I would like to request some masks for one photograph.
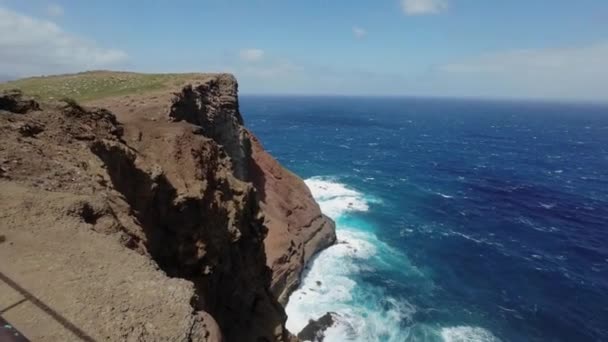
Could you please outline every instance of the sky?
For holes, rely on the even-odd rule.
[[[242,94],[370,95],[501,98],[534,98],[608,102],[608,0],[251,0],[149,0],[145,1],[17,0],[0,0],[0,79],[104,69],[150,72],[230,72],[236,74]]]

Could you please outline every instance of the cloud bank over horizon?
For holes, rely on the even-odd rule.
[[[3,73],[13,77],[62,73],[104,68],[118,67],[124,64],[128,58],[127,53],[118,49],[109,49],[98,46],[94,41],[88,40],[67,32],[55,23],[51,21],[32,17],[4,8],[0,6],[0,69]],[[55,16],[63,14],[63,9],[59,10],[60,7],[53,7],[48,10]]]
[[[393,0],[389,5],[355,1],[349,8],[333,3],[323,8],[308,4],[243,4],[242,11],[222,2],[207,2],[186,10],[162,3],[148,8],[135,18],[121,6],[128,6],[122,2],[97,3],[95,8],[62,0],[34,3],[11,0],[0,0],[0,81],[22,77],[105,69],[115,69],[145,72],[230,72],[236,74],[243,93],[480,97],[503,98],[545,98],[550,99],[608,101],[608,31],[604,25],[589,19],[608,15],[608,3],[603,11],[561,4],[561,16],[548,16],[543,6],[533,7],[523,15],[515,4],[505,3],[498,14],[493,5],[481,0],[473,0],[469,3],[449,0]],[[518,25],[512,25],[511,17],[519,19]],[[284,16],[288,9],[298,15]],[[183,26],[190,22],[197,22],[195,27]],[[160,18],[167,25],[157,25]]]

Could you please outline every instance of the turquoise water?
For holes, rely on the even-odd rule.
[[[338,243],[318,255],[308,269],[301,287],[291,297],[287,306],[288,326],[293,332],[329,311],[338,313],[338,323],[326,333],[328,341],[608,341],[608,146],[608,108],[595,105],[415,99],[323,97],[241,97],[241,107],[246,123],[276,158],[305,179],[324,212],[336,220]]]

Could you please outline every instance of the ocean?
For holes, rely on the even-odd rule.
[[[260,138],[266,149],[285,166],[304,178],[324,212],[337,222],[338,243],[317,255],[306,271],[301,287],[289,297],[287,328],[295,332],[327,312],[337,313],[337,323],[326,332],[327,341],[608,341],[608,107],[599,105],[535,102],[400,98],[303,97],[287,96],[241,96],[240,105],[247,126]]]

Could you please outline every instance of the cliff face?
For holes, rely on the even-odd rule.
[[[243,120],[239,112],[236,81],[233,76],[223,75],[222,76],[194,86],[188,85],[175,95],[169,116],[177,121],[183,120],[198,126],[202,128],[203,134],[211,138],[217,143],[221,145],[232,161],[235,175],[242,180],[246,180],[248,163],[251,156],[251,144],[243,124]]]
[[[276,163],[246,131],[238,109],[237,84],[231,75],[201,75],[172,91],[160,91],[105,99],[90,104],[106,109],[85,109],[72,102],[43,104],[21,99],[18,94],[0,97],[0,235],[4,236],[0,246],[1,271],[59,315],[49,317],[39,305],[18,306],[2,315],[31,339],[72,339],[82,333],[94,340],[199,341],[285,341],[294,339],[284,328],[285,314],[277,298],[284,302],[288,293],[297,284],[304,262],[318,249],[333,241],[333,224],[320,213],[303,182]],[[8,306],[13,298],[3,294],[0,303]]]
[[[336,239],[334,222],[322,214],[310,191],[301,179],[281,166],[273,157],[264,150],[259,140],[252,135],[252,147],[253,153],[251,175],[254,186],[258,189],[260,197],[261,207],[265,215],[265,224],[269,230],[268,236],[265,240],[267,263],[272,270],[272,291],[281,304],[286,305],[290,293],[298,287],[303,269],[314,254],[334,243]]]

